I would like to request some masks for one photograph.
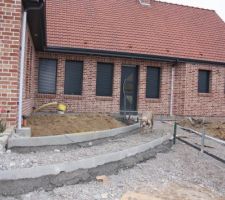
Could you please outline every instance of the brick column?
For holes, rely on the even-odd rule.
[[[121,67],[122,63],[118,60],[118,61],[116,60],[114,64],[114,72],[113,81],[114,79],[113,84],[113,104],[111,110],[111,112],[119,112],[120,110],[120,101],[121,79]]]
[[[139,76],[138,87],[137,104],[137,109],[139,112],[143,112],[146,108],[146,87],[147,67],[144,65],[142,63],[139,67]]]
[[[58,98],[59,96],[59,98],[64,95],[64,85],[65,69],[65,59],[60,57],[59,58],[57,62],[57,72],[56,87],[56,92]]]
[[[6,120],[8,126],[14,126],[17,124],[18,100],[18,92],[19,62],[20,35],[21,21],[21,0],[16,0],[12,1],[6,0],[2,0],[0,3],[0,63],[0,119]]]
[[[84,99],[83,102],[82,106],[82,110],[85,112],[91,112],[92,110],[96,110],[95,108],[96,104],[93,102],[95,102],[96,86],[96,60],[91,57],[86,57],[84,61],[83,78],[83,91],[82,95]]]

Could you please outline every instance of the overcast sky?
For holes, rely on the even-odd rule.
[[[198,7],[210,9],[215,10],[223,20],[225,23],[225,0],[159,0],[161,1],[175,3],[180,4],[193,6]]]

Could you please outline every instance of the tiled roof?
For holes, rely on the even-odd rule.
[[[65,47],[91,49],[121,52],[136,53],[140,54],[193,59],[220,62],[225,62],[225,24],[214,11],[167,3],[152,0],[150,7],[140,5],[139,0],[46,0],[47,31],[47,46]]]

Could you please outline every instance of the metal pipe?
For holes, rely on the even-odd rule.
[[[43,7],[43,3],[38,7],[32,7],[25,9],[23,13],[22,26],[21,46],[20,57],[20,67],[19,88],[19,97],[18,114],[18,129],[21,129],[22,127],[22,121],[23,97],[23,90],[24,72],[25,57],[26,41],[26,35],[27,17],[27,12],[30,10],[38,10],[42,8]],[[39,3],[39,0],[38,1]]]
[[[21,129],[22,121],[22,107],[23,101],[22,103],[23,97],[23,84],[24,70],[25,56],[26,38],[26,33],[27,15],[27,11],[26,9],[23,13],[22,31],[21,45],[20,60],[20,76],[19,95],[19,99],[18,116],[18,129]]]
[[[208,139],[212,140],[225,146],[225,141],[223,140],[221,140],[217,138],[215,138],[206,134],[205,133],[205,138]],[[178,125],[178,127],[186,131],[192,132],[193,133],[199,136],[200,138],[202,135],[202,133],[189,128],[183,127]]]
[[[170,102],[170,116],[173,116],[173,109],[174,95],[174,80],[175,68],[176,67],[172,66],[171,75],[171,87]]]
[[[174,124],[174,128],[173,141],[174,146],[176,144],[177,132],[177,122],[175,122]]]
[[[201,153],[204,153],[205,137],[205,127],[204,126],[205,122],[205,118],[203,118],[203,120],[202,124],[203,130],[201,140]]]
[[[126,97],[125,86],[127,79],[126,77],[123,83],[123,90],[124,100],[123,104],[124,103],[125,117],[126,119],[126,111],[127,113],[126,104]]]
[[[206,151],[202,152],[209,156],[223,163],[224,164],[225,164],[225,160],[213,154],[208,152],[209,151]],[[178,140],[196,149],[200,151],[202,151],[200,150],[202,149],[197,146],[179,137],[177,137]]]

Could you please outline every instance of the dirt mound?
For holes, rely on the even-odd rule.
[[[181,126],[193,129],[197,131],[202,132],[203,130],[203,126],[204,126],[206,133],[218,138],[225,140],[225,122],[219,121],[213,121],[205,120],[204,123],[202,119],[188,118],[189,119],[185,119],[179,122],[178,124]]]
[[[28,124],[31,128],[32,132],[32,136],[37,136],[58,135],[62,134],[75,133],[93,131],[103,130],[121,127],[126,125],[111,116],[107,115],[93,114],[80,114],[74,115],[70,114],[66,115],[51,114],[48,114],[44,115],[35,115],[31,116],[28,120]]]
[[[219,197],[208,189],[195,185],[190,184],[186,185],[184,185],[172,183],[163,188],[160,188],[156,191],[151,192],[150,194],[146,193],[137,192],[128,192],[120,199],[123,200],[128,200],[132,199],[143,200],[224,200],[224,198]]]

